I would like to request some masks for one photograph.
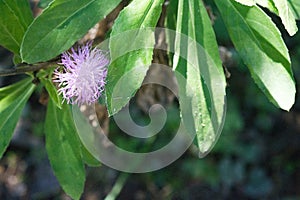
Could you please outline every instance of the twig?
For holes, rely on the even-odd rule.
[[[127,178],[129,177],[129,173],[121,173],[115,183],[112,189],[108,195],[106,196],[105,200],[115,200],[121,191],[123,187],[126,182]]]
[[[45,69],[50,67],[56,64],[56,62],[44,62],[46,63],[41,63],[32,65],[28,64],[29,65],[23,64],[18,65],[20,66],[14,66],[13,68],[9,69],[0,70],[0,77],[3,76],[10,76],[19,74],[23,74],[24,73],[37,71],[41,69]]]

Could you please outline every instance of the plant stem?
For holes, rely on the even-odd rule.
[[[31,65],[26,65],[22,64],[18,66],[14,66],[14,67],[10,69],[6,69],[0,70],[0,77],[3,76],[10,76],[19,74],[23,74],[24,73],[37,71],[41,69],[45,69],[50,67],[56,64],[56,62],[44,62],[46,63],[42,63]]]
[[[129,176],[129,173],[121,173],[115,183],[112,189],[108,195],[106,196],[104,200],[115,200],[121,191],[126,181]]]

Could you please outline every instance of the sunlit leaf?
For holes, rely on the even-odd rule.
[[[173,0],[171,1],[170,1],[168,6],[167,9],[167,14],[166,18],[165,23],[166,28],[173,30],[176,30],[177,19],[178,1],[179,0]],[[174,46],[174,42],[175,38],[174,37],[175,35],[169,32],[166,32],[166,40],[168,47],[169,58],[170,64],[171,64],[173,60]]]
[[[255,0],[257,4],[262,6],[268,9],[280,17],[286,29],[290,35],[294,35],[298,30],[295,19],[299,17],[298,13],[300,4],[299,3],[295,3],[293,2],[294,0]],[[298,7],[298,12],[297,10]]]
[[[65,192],[69,195],[74,199],[79,199],[83,191],[85,179],[85,171],[84,164],[82,160],[81,148],[82,148],[76,132],[76,127],[75,127],[70,108],[66,103],[62,105],[62,109],[59,109],[50,98],[48,102],[48,106],[47,110],[45,126],[46,144],[46,148],[51,165],[53,169],[54,173]]]
[[[150,30],[143,30],[143,28],[151,27],[155,27],[161,12],[163,0],[133,0],[129,5],[120,12],[119,16],[116,20],[111,32],[110,39],[111,63],[109,67],[107,85],[106,89],[107,95],[107,102],[109,114],[112,115],[119,111],[124,106],[128,103],[130,99],[141,85],[152,60],[153,48],[155,43],[154,32]],[[131,33],[130,30],[134,30]]]
[[[298,0],[288,0],[288,2],[289,6],[293,13],[296,19],[300,20],[300,1]]]
[[[40,0],[38,4],[39,7],[44,9],[45,8],[52,2],[55,0]]]
[[[268,9],[272,12],[276,14],[277,15],[278,15],[278,11],[277,8],[276,8],[274,3],[273,0],[256,0],[256,3],[259,5]]]
[[[283,24],[284,24],[285,28],[291,36],[295,34],[298,30],[293,12],[292,11],[290,8],[287,0],[273,0],[274,3],[278,11],[278,14],[281,19]]]
[[[69,48],[100,20],[104,18],[112,9],[116,7],[121,0],[108,0],[104,1],[94,0],[56,0],[48,6],[33,22],[28,29],[24,37],[21,47],[21,55],[23,62],[34,63],[48,60],[53,58]]]
[[[256,4],[255,0],[234,0],[237,2],[244,5],[248,6],[252,6]]]
[[[249,69],[256,83],[269,99],[272,102],[277,106],[285,110],[289,110],[294,103],[296,91],[292,73],[289,55],[280,33],[275,24],[271,20],[260,8],[255,6],[249,7],[241,5],[231,0],[215,0],[215,1],[225,23],[231,38],[237,50]]]
[[[17,123],[19,119],[23,109],[28,99],[34,90],[35,85],[31,83],[32,78],[27,78],[14,84],[0,89],[0,159],[8,146],[11,139]]]
[[[215,36],[208,14],[202,2],[195,0],[190,1],[186,0],[179,0],[178,9],[178,14],[176,31],[189,37],[188,39],[181,35],[176,35],[175,40],[175,50],[176,54],[173,60],[173,68],[186,77],[185,89],[179,82],[179,100],[182,118],[188,130],[197,135],[197,140],[201,156],[206,155],[215,143],[222,129],[225,109],[225,88],[226,84]]]

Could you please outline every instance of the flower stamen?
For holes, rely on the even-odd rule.
[[[107,53],[101,50],[96,48],[92,49],[91,42],[88,42],[85,46],[79,47],[75,50],[73,47],[70,52],[64,52],[61,57],[61,63],[63,66],[64,72],[60,72],[59,68],[55,70],[54,74],[57,78],[53,81],[58,83],[58,93],[62,95],[64,100],[66,100],[68,104],[79,104],[77,105],[87,104],[89,105],[97,101],[103,92],[106,81],[105,81],[107,74],[107,67],[109,63],[109,59],[107,57]]]

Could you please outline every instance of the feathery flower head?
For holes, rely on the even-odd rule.
[[[64,52],[61,57],[61,63],[63,66],[63,73],[58,69],[53,73],[57,76],[54,82],[58,82],[58,91],[68,103],[81,105],[84,104],[88,104],[89,105],[97,101],[100,96],[104,90],[106,75],[107,77],[107,67],[109,63],[109,59],[107,57],[107,53],[99,49],[95,48],[92,49],[91,42],[88,42],[85,46],[79,47],[75,50],[73,47],[70,52]]]

